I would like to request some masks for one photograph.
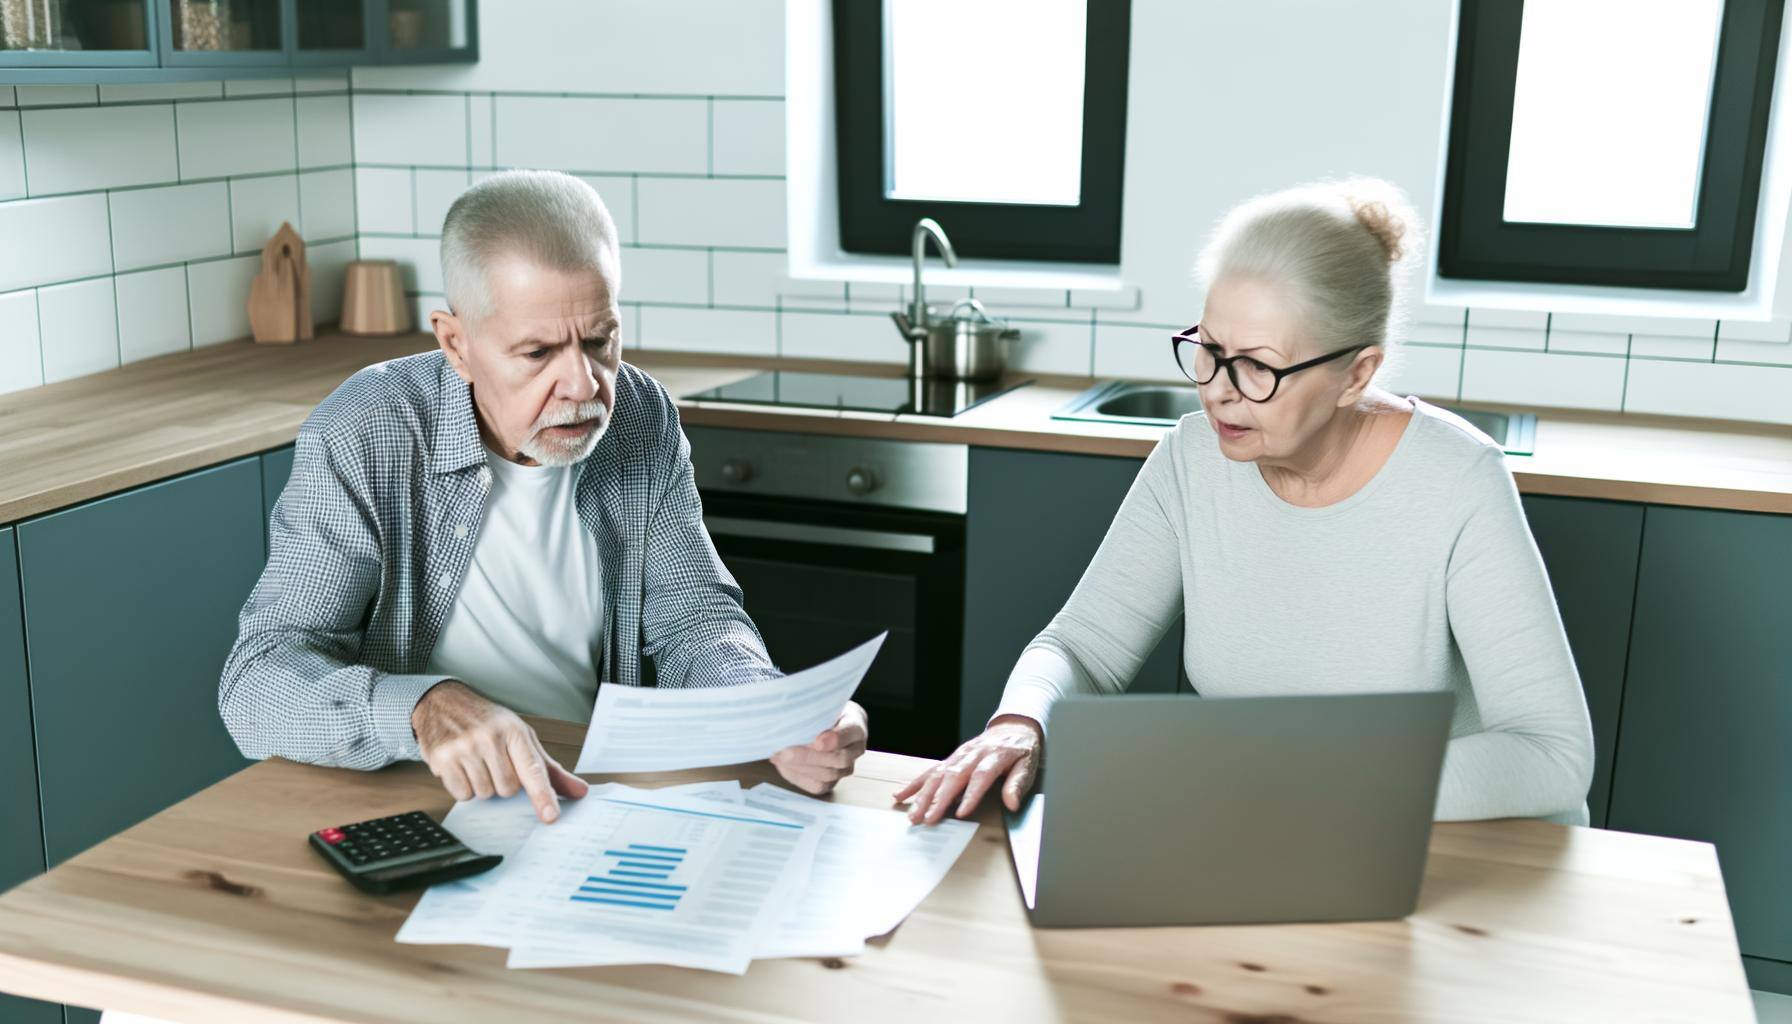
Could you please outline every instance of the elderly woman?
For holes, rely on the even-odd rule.
[[[1061,612],[1022,653],[987,729],[898,792],[916,822],[968,815],[998,781],[1007,807],[1017,810],[1040,765],[1052,702],[1063,695],[1120,693],[1178,614],[1185,615],[1184,668],[1198,694],[1217,697],[1420,690],[1453,690],[1457,698],[1435,814],[1440,820],[1532,816],[1582,824],[1594,758],[1589,717],[1553,596],[1500,448],[1457,416],[1373,384],[1387,357],[1390,317],[1404,250],[1416,249],[1415,217],[1395,189],[1380,181],[1356,180],[1295,188],[1248,201],[1225,216],[1198,264],[1208,291],[1201,321],[1171,341],[1181,369],[1199,386],[1202,411],[1183,418],[1149,456],[1093,560]],[[1124,771],[1124,738],[1116,737],[1115,771]]]

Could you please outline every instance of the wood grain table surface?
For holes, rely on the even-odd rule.
[[[326,333],[311,341],[286,346],[236,342],[159,357],[88,376],[0,396],[0,525],[290,443],[308,413],[351,373],[365,365],[435,347],[434,338],[424,333],[374,339]],[[1792,426],[1534,409],[1538,414],[1535,455],[1507,457],[1521,492],[1792,514]],[[681,414],[686,424],[976,445],[1144,458],[1162,434],[1161,427],[1057,421],[1050,417],[1095,382],[1094,378],[1015,374],[1030,383],[954,418],[760,407],[681,400]],[[884,364],[699,354],[651,350],[625,350],[625,357],[660,378],[675,396],[684,396],[773,368],[892,376],[902,368]]]
[[[757,961],[744,977],[657,966],[511,971],[498,948],[399,945],[392,940],[418,896],[370,896],[353,889],[308,848],[305,835],[316,828],[422,808],[439,817],[452,802],[419,763],[363,774],[273,760],[256,764],[0,896],[0,990],[80,1005],[109,1007],[196,1024],[216,1022],[899,1021],[1459,1022],[1576,1021],[1751,1021],[1753,1014],[1714,849],[1709,844],[1523,821],[1441,824],[1435,827],[1419,910],[1407,920],[1350,924],[1051,930],[1028,926],[997,816],[986,807],[976,837],[944,882],[903,925],[856,958]],[[888,807],[894,790],[928,762],[874,751],[834,798],[855,805]],[[749,785],[773,776],[764,765],[621,778],[638,786],[734,776]],[[551,753],[571,764],[584,727],[533,719]],[[1125,884],[1121,873],[1090,885]]]

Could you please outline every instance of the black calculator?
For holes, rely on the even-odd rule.
[[[310,835],[310,845],[358,888],[371,893],[386,893],[459,879],[489,870],[501,862],[502,856],[481,854],[469,848],[424,812],[418,811],[348,825],[323,828]]]

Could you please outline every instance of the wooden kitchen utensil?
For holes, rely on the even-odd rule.
[[[314,334],[310,306],[311,276],[305,255],[305,244],[289,223],[284,223],[263,249],[261,270],[253,281],[247,307],[252,332],[256,342],[287,343],[312,338]]]
[[[344,284],[343,305],[339,327],[344,334],[391,335],[410,330],[410,312],[403,288],[399,267],[395,260],[356,260],[347,265]]]

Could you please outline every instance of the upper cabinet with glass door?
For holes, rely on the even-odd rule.
[[[121,67],[154,68],[159,63],[151,6],[157,0],[0,0],[0,67],[40,68],[63,67]]]
[[[258,77],[312,67],[406,63],[465,63],[477,60],[475,0],[0,0],[0,85],[170,81],[203,78]]]

